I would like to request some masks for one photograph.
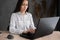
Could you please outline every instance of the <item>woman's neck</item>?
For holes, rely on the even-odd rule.
[[[20,11],[22,15],[25,15],[25,11]]]

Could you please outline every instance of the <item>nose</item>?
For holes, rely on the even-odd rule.
[[[23,7],[26,8],[26,6]]]

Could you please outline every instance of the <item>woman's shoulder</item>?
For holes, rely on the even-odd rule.
[[[17,13],[12,13],[12,15],[16,15],[20,12],[15,12]]]
[[[29,12],[25,12],[27,13],[27,15],[31,16],[33,15]]]

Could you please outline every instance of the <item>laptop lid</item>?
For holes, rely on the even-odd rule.
[[[59,18],[60,17],[49,17],[47,18],[40,18],[39,25],[37,27],[38,31],[37,29],[38,32],[36,34],[37,37],[46,35],[51,34],[54,30],[58,22]],[[37,34],[38,34],[38,35],[37,36]]]

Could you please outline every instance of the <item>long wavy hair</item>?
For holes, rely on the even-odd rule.
[[[38,5],[36,2],[35,7],[35,16],[38,18],[42,17],[40,15],[42,14],[38,13],[41,11],[41,7],[39,3]]]

